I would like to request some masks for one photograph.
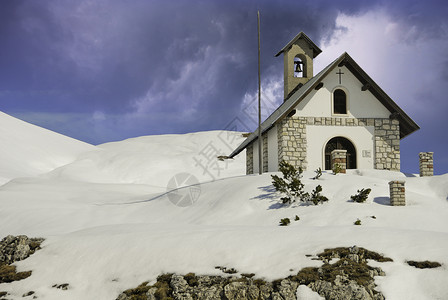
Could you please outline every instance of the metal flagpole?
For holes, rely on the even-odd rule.
[[[260,57],[260,15],[259,11],[257,11],[258,31],[258,143],[259,171],[260,176],[262,173],[262,147],[261,126],[261,83],[260,68],[261,70]]]

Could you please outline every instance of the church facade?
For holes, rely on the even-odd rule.
[[[318,168],[329,171],[334,165],[335,157],[342,154],[346,169],[371,169],[400,170],[400,140],[420,128],[361,68],[348,54],[344,53],[313,77],[313,59],[322,52],[302,31],[282,49],[275,56],[284,55],[284,102],[261,124],[262,138],[262,172],[278,171],[278,165],[283,160],[303,169],[314,170]],[[246,174],[259,173],[258,160],[258,130],[256,130],[236,149],[228,157],[233,157],[246,149]]]

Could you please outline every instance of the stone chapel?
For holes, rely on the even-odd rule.
[[[336,162],[344,162],[347,169],[371,169],[400,170],[400,140],[419,129],[418,125],[395,103],[346,52],[313,77],[313,59],[323,51],[305,34],[301,32],[274,56],[284,55],[284,102],[261,124],[262,140],[262,172],[278,171],[279,162],[283,160],[306,170],[314,170],[318,168],[325,170],[331,170]],[[236,149],[229,155],[230,159],[246,149],[246,174],[258,173],[258,130],[256,130]]]

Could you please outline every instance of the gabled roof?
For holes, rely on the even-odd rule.
[[[286,45],[274,56],[276,57],[280,55],[280,54],[292,47],[292,46],[297,40],[302,39],[306,41],[313,50],[313,59],[323,51],[303,32],[301,32],[298,34]]]
[[[335,67],[346,66],[363,85],[383,104],[400,123],[400,139],[412,133],[420,128],[366,73],[349,55],[346,51],[339,57],[307,82],[294,93],[287,98],[261,125],[262,134],[272,127],[279,121],[289,114]],[[249,135],[246,140],[229,155],[230,158],[234,157],[247,147],[247,146],[258,138],[258,129]]]

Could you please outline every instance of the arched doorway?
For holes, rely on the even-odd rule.
[[[338,136],[333,138],[329,140],[325,147],[325,170],[331,170],[331,152],[336,149],[341,150],[347,150],[347,164],[346,169],[357,169],[356,162],[356,151],[354,145],[347,139],[343,137]]]

